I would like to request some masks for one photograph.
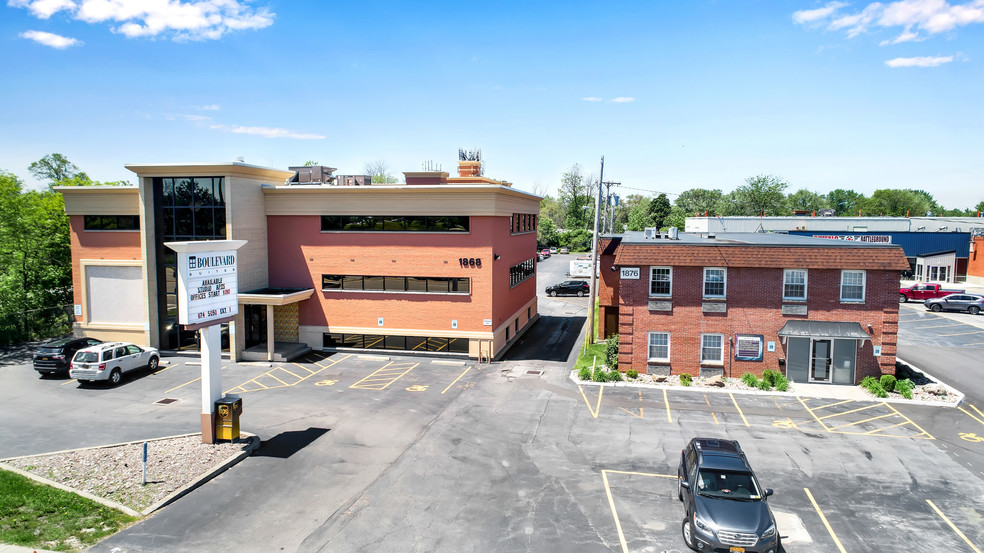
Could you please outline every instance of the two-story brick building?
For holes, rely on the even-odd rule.
[[[126,340],[170,350],[196,347],[195,335],[177,323],[176,254],[164,245],[171,241],[232,239],[248,241],[239,251],[239,314],[223,331],[232,359],[278,359],[312,349],[367,349],[495,357],[505,351],[538,317],[535,284],[536,232],[540,197],[512,188],[511,183],[481,176],[479,161],[461,160],[458,178],[441,171],[407,172],[405,184],[367,185],[364,181],[340,182],[331,177],[332,168],[303,168],[306,174],[240,163],[126,165],[137,176],[137,187],[60,187],[70,219],[77,334],[109,340]]]
[[[854,384],[867,375],[894,374],[898,318],[897,291],[900,273],[909,267],[900,245],[845,242],[767,233],[704,234],[674,233],[668,236],[651,229],[602,239],[600,252],[599,335],[619,334],[619,370],[635,369],[641,373],[741,376],[747,371],[760,376],[766,368],[783,371],[791,381]]]

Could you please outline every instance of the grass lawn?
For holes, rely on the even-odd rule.
[[[603,342],[590,344],[586,349],[582,349],[574,368],[575,371],[580,371],[580,369],[586,367],[590,369],[593,366],[604,366],[605,360],[605,354],[606,344]]]
[[[10,544],[59,551],[75,551],[94,544],[103,538],[117,532],[138,519],[75,494],[35,482],[18,474],[0,469],[0,543]]]

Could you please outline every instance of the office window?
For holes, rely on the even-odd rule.
[[[470,279],[466,278],[436,277],[424,277],[361,275],[332,275],[322,274],[322,291],[329,291],[339,290],[344,291],[379,292],[417,292],[451,294],[468,294],[470,290]]]
[[[784,269],[783,292],[783,300],[806,300],[807,274],[807,270],[793,269]]]
[[[665,362],[669,361],[669,345],[670,335],[666,332],[648,332],[648,361],[653,362]]]
[[[723,364],[723,335],[719,334],[705,334],[701,336],[701,363],[716,364]]]
[[[724,298],[726,295],[726,268],[704,268],[703,291],[704,298]]]
[[[651,267],[650,296],[670,296],[672,291],[672,267]]]
[[[861,270],[842,270],[841,275],[841,285],[840,300],[844,302],[863,302],[865,297],[865,271]]]
[[[470,225],[469,216],[406,216],[390,215],[386,216],[370,215],[322,215],[321,220],[321,232],[445,232],[468,232]]]
[[[97,230],[113,230],[120,231],[139,230],[139,216],[135,215],[84,215],[84,230],[88,231]]]
[[[510,268],[510,287],[514,287],[524,281],[535,275],[535,262],[533,259],[529,259],[511,267]]]

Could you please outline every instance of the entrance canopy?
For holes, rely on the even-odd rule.
[[[856,322],[844,322],[788,320],[778,332],[779,337],[796,337],[830,339],[871,340],[871,336],[865,332],[860,323]]]

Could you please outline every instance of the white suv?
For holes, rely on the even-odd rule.
[[[79,350],[72,359],[69,376],[83,383],[98,380],[107,380],[114,385],[119,383],[124,373],[137,369],[146,367],[151,371],[155,370],[159,363],[159,354],[157,349],[148,347],[142,348],[133,344],[118,342],[110,342],[96,345]]]

